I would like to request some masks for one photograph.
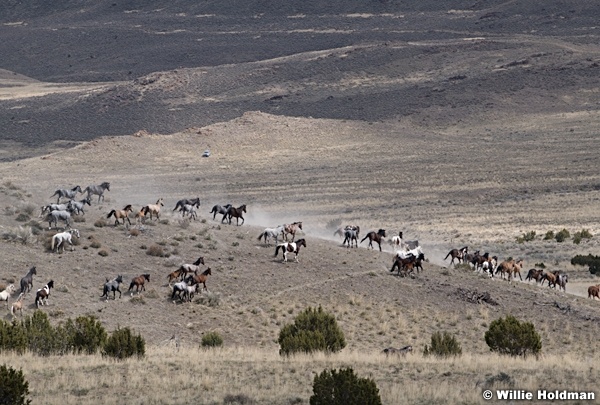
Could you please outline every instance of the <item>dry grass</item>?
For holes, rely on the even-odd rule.
[[[22,367],[31,388],[33,403],[62,404],[96,403],[101,399],[104,404],[141,403],[140,392],[155,403],[173,404],[188,403],[223,403],[225,396],[242,394],[260,404],[307,402],[311,394],[314,375],[327,368],[353,367],[358,375],[373,378],[379,387],[383,403],[437,404],[454,403],[480,403],[481,392],[501,373],[505,373],[515,381],[519,389],[532,390],[540,388],[588,390],[596,384],[593,360],[567,356],[546,355],[538,360],[531,359],[523,360],[489,354],[448,359],[425,358],[418,354],[410,354],[405,357],[387,357],[378,352],[345,351],[334,355],[298,355],[283,359],[276,351],[245,347],[209,349],[197,347],[175,347],[175,341],[165,341],[163,346],[148,347],[146,359],[133,359],[118,363],[100,356],[66,356],[43,358],[30,355],[19,356],[4,354],[4,361],[16,367]],[[173,390],[164,387],[178,387]]]

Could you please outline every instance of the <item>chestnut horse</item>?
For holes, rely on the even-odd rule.
[[[136,292],[138,292],[139,294],[140,286],[142,291],[145,291],[145,283],[146,281],[150,282],[150,274],[142,274],[132,279],[128,292],[131,291],[131,295],[133,295],[133,291],[132,290],[135,285],[136,288]]]
[[[364,240],[369,239],[369,243],[368,247],[373,248],[372,242],[375,241],[379,246],[379,250],[382,251],[381,246],[381,241],[383,237],[386,237],[386,231],[383,229],[379,229],[378,232],[372,231],[368,233],[367,234],[360,242],[361,244]]]
[[[130,203],[123,208],[123,210],[114,210],[116,209],[111,210],[109,214],[107,215],[107,219],[114,215],[115,219],[115,225],[116,227],[119,223],[119,219],[123,219],[123,226],[125,223],[125,219],[127,219],[127,221],[131,226],[130,218],[129,220],[128,213],[133,211],[132,206]]]

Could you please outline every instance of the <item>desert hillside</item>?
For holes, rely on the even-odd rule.
[[[139,397],[113,378],[108,360],[89,356],[84,362],[66,356],[57,367],[73,373],[67,385],[58,374],[46,375],[41,362],[27,361],[34,402],[93,403],[117,391],[116,401],[174,403],[307,403],[313,375],[324,367],[355,364],[361,374],[375,377],[386,403],[479,403],[481,387],[505,371],[528,389],[537,389],[542,380],[561,388],[593,389],[600,303],[587,298],[587,287],[599,282],[586,268],[569,264],[574,255],[598,254],[600,239],[600,181],[597,147],[600,50],[596,26],[600,10],[595,4],[561,0],[544,2],[336,1],[325,4],[263,1],[137,2],[7,2],[0,5],[0,122],[0,178],[1,284],[15,283],[35,265],[34,290],[53,279],[56,287],[45,310],[54,324],[82,315],[95,315],[109,331],[127,326],[142,334],[148,343],[147,365],[159,368],[161,375],[203,374],[197,382],[180,384],[182,398],[149,389],[167,384],[143,373],[138,363],[127,362],[123,373],[148,393]],[[349,345],[339,356],[280,359],[276,340],[280,329],[308,306],[320,306],[335,315]],[[523,280],[531,267],[568,273],[566,292],[522,280],[507,281],[449,265],[448,251],[465,246],[505,259],[523,258]],[[533,323],[543,339],[543,358],[537,363],[491,357],[483,336],[492,321],[509,314]],[[111,183],[101,202],[96,195],[71,225],[81,233],[72,250],[54,254],[48,247],[50,238],[65,226],[50,226],[40,208],[56,201],[55,190],[103,184]],[[211,273],[205,290],[190,303],[173,300],[166,275],[202,256]],[[302,220],[307,246],[288,264],[258,237],[264,228]],[[427,261],[422,272],[404,278],[390,273],[394,251],[388,240],[400,232],[421,245]],[[435,362],[420,355],[435,331],[449,331],[462,343],[464,358]],[[333,231],[345,224],[360,225],[362,239],[370,230],[386,229],[382,249],[346,248]],[[247,205],[243,225],[223,223],[209,213],[215,204]],[[209,356],[198,348],[203,334],[211,330],[223,335],[224,349]],[[122,298],[108,301],[100,297],[105,279],[123,275]],[[174,208],[178,199],[199,197],[198,219],[183,218]],[[136,222],[134,213],[163,198],[159,219]],[[381,354],[382,347],[412,345],[415,351],[404,359],[385,359]],[[132,204],[131,224],[115,224],[108,212]],[[127,293],[131,278],[144,273],[151,276],[144,293]],[[563,243],[545,235],[565,229],[571,234]],[[25,315],[34,312],[33,295],[27,295]],[[593,236],[574,243],[574,235],[584,230]],[[176,364],[180,349],[188,355],[183,366]],[[228,397],[241,391],[247,397]]]

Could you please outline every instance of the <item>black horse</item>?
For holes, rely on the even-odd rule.
[[[381,244],[381,242],[382,238],[386,237],[386,231],[383,229],[379,229],[378,232],[372,231],[368,233],[367,234],[360,242],[361,244],[364,240],[369,239],[369,244],[368,246],[373,249],[373,247],[372,242],[375,241],[379,246],[379,250],[382,251]]]
[[[28,272],[20,281],[21,293],[26,293],[30,291],[32,287],[33,279],[33,275],[37,274],[36,268],[34,265]]]

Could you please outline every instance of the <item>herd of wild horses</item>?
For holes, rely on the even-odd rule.
[[[40,216],[46,214],[45,219],[49,224],[50,229],[58,227],[58,221],[63,221],[65,225],[63,231],[51,236],[51,251],[58,253],[62,247],[62,253],[68,243],[73,251],[73,237],[80,238],[79,230],[71,228],[72,215],[84,215],[84,205],[92,205],[91,195],[98,195],[98,203],[104,200],[104,191],[110,191],[110,183],[104,182],[99,185],[91,185],[82,190],[79,185],[69,189],[58,189],[51,197],[57,196],[57,203],[42,206]],[[450,265],[468,263],[476,272],[485,272],[491,277],[500,274],[500,278],[510,281],[518,275],[522,282],[521,272],[523,260],[508,259],[498,263],[498,257],[478,251],[470,254],[466,246],[459,249],[452,249],[443,260],[450,258]],[[206,284],[211,268],[202,269],[201,265],[205,265],[204,257],[199,257],[195,262],[181,265],[177,270],[167,275],[168,285],[172,287],[171,299],[175,302],[176,298],[182,302],[191,301],[196,293],[208,290]],[[422,264],[425,260],[425,255],[417,240],[403,240],[403,233],[401,232],[387,241],[393,245],[395,252],[390,272],[397,271],[398,276],[407,276],[423,270]],[[301,221],[283,224],[273,228],[265,228],[258,237],[269,247],[271,239],[276,239],[275,258],[282,250],[283,262],[287,262],[289,253],[293,253],[297,263],[300,249],[307,246],[305,238],[295,239],[296,233],[303,232]],[[114,217],[114,226],[131,224],[130,215],[138,223],[145,223],[147,216],[151,220],[159,221],[161,209],[164,205],[163,199],[159,198],[154,204],[143,205],[137,212],[130,203],[122,209],[113,209],[106,215],[107,219]],[[342,245],[352,248],[368,240],[368,248],[374,249],[374,242],[382,252],[382,244],[387,236],[385,228],[368,232],[361,240],[359,225],[347,225],[337,229],[333,234],[344,238]],[[547,281],[549,287],[565,291],[569,276],[560,271],[550,272],[534,268],[529,270],[525,281],[535,280],[542,285]],[[245,204],[238,207],[227,204],[213,206],[210,212],[215,220],[217,214],[222,215],[221,222],[231,224],[234,217],[238,226],[243,225],[245,220],[243,214],[247,212]],[[10,311],[13,317],[18,313],[22,314],[24,296],[33,290],[33,276],[38,273],[34,265],[20,281],[19,297],[12,303]],[[198,197],[178,200],[173,211],[179,211],[184,219],[187,215],[191,221],[196,219],[201,200]],[[111,292],[114,300],[118,291],[120,299],[122,294],[120,287],[123,282],[123,275],[111,279],[107,278],[103,286],[103,293],[100,297],[108,300]],[[55,281],[51,280],[45,285],[36,291],[34,304],[36,308],[47,303]],[[145,291],[145,283],[150,281],[150,274],[142,274],[132,279],[128,290],[131,294]],[[10,284],[0,294],[0,301],[6,301],[7,307],[10,296],[17,291],[14,285]],[[588,287],[588,298],[600,298],[600,284]],[[75,200],[78,193],[87,194],[80,202]],[[68,199],[62,203],[60,199]]]

